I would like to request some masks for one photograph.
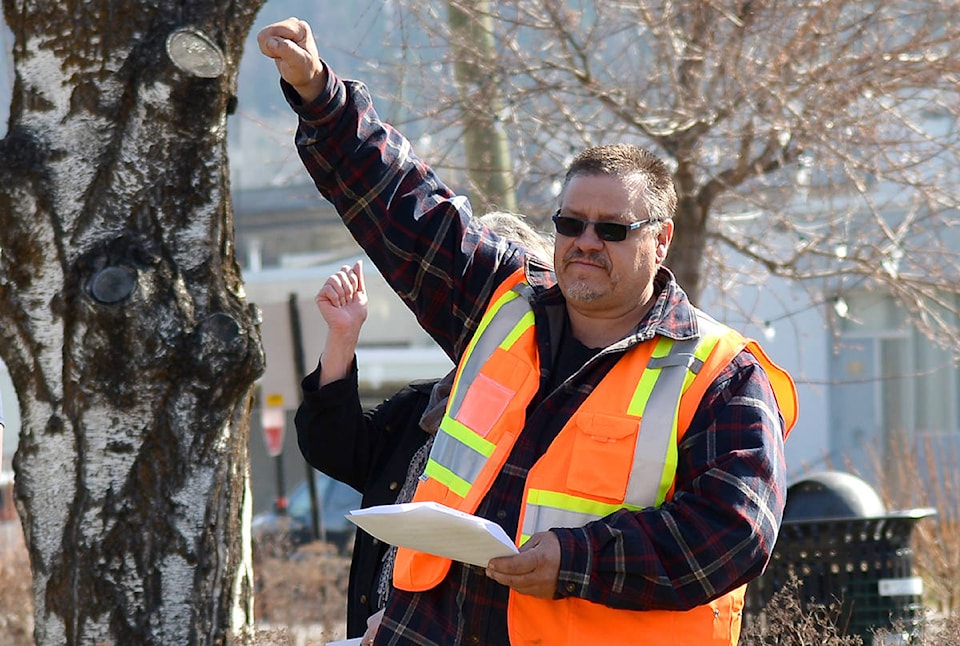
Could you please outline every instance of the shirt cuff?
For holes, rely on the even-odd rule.
[[[303,378],[301,382],[301,390],[304,397],[328,399],[336,397],[343,397],[346,393],[358,391],[358,365],[354,355],[348,375],[343,378],[329,383],[320,388],[319,380],[322,363],[322,357],[315,370]]]
[[[280,83],[283,94],[291,108],[303,121],[313,124],[322,124],[333,120],[346,103],[346,89],[344,84],[328,65],[324,63],[327,73],[326,85],[319,95],[311,102],[305,104],[295,89],[281,78]]]
[[[556,587],[554,595],[556,599],[569,597],[578,598],[587,598],[590,579],[589,566],[590,560],[586,552],[590,545],[589,538],[584,528],[551,528],[550,531],[557,536],[560,546],[560,565]]]

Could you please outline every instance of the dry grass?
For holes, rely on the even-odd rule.
[[[865,641],[858,635],[845,635],[838,623],[841,617],[841,603],[826,605],[803,600],[801,596],[802,584],[797,578],[791,578],[770,600],[764,608],[762,620],[745,628],[738,646],[862,646]],[[960,617],[941,617],[930,614],[922,622],[923,632],[910,638],[908,630],[896,621],[891,628],[876,631],[869,643],[887,646],[960,646]]]
[[[312,626],[312,634],[319,633],[323,640],[319,644],[345,638],[346,604],[349,564],[349,557],[338,554],[332,543],[312,542],[293,550],[285,549],[266,554],[264,549],[255,549],[255,614],[257,622],[272,626],[303,627]]]
[[[827,605],[806,603],[801,599],[802,583],[792,576],[780,591],[776,592],[764,608],[761,618],[745,628],[740,640],[740,646],[764,646],[768,645],[787,646],[862,646],[863,642],[859,635],[844,636],[837,625],[841,612],[840,604]]]
[[[888,509],[907,509],[919,507],[934,507],[938,515],[919,521],[912,535],[913,559],[916,574],[924,580],[924,603],[938,614],[949,618],[960,617],[960,471],[957,467],[960,462],[956,444],[945,438],[927,436],[917,444],[905,438],[895,437],[888,443],[883,457],[877,457],[875,450],[872,456],[876,471],[884,475],[877,488]]]
[[[0,644],[31,644],[33,631],[32,608],[31,575],[27,554],[23,541],[23,536],[18,523],[9,521],[0,522]]]

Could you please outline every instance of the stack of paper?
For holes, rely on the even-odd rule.
[[[377,506],[350,511],[346,518],[380,540],[389,544],[409,548],[485,568],[491,558],[516,554],[519,550],[500,526],[488,520],[459,511],[438,503],[430,502],[420,502]]]

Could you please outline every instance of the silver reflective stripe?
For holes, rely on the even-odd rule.
[[[688,370],[699,370],[703,363],[696,360],[694,353],[699,339],[674,342],[666,356],[651,361],[647,368],[660,367],[660,373],[647,401],[641,412],[640,430],[638,434],[632,468],[625,496],[625,504],[642,508],[656,505],[661,483],[664,477],[663,469],[667,461],[667,453],[675,439],[673,428],[676,418],[683,386]]]
[[[702,367],[702,361],[693,354],[681,352],[675,353],[672,352],[664,357],[652,357],[648,364],[648,368],[665,368],[677,366],[682,366],[688,368],[694,373],[699,372],[700,367]]]
[[[449,470],[468,483],[474,483],[485,463],[485,457],[481,454],[441,429],[437,434],[428,458]]]
[[[495,312],[493,317],[477,339],[476,343],[462,368],[461,373],[448,406],[447,415],[456,418],[470,384],[474,381],[485,363],[522,318],[530,309],[529,301],[522,295],[506,303]],[[514,292],[520,291],[515,288]]]
[[[450,471],[472,486],[485,464],[487,458],[446,431],[444,427],[457,417],[468,389],[494,352],[530,310],[528,297],[532,292],[532,287],[522,283],[511,289],[517,296],[500,307],[479,334],[470,354],[466,358],[454,387],[452,396],[429,455],[429,460]]]
[[[594,514],[579,512],[540,505],[528,505],[525,511],[522,536],[531,536],[539,531],[544,531],[550,528],[568,528],[581,527],[598,518]]]

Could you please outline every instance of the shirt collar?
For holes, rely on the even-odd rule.
[[[657,335],[679,340],[694,338],[699,334],[695,311],[683,289],[679,285],[670,270],[661,266],[654,280],[657,297],[652,307],[638,326],[636,333],[637,340],[647,340]]]

